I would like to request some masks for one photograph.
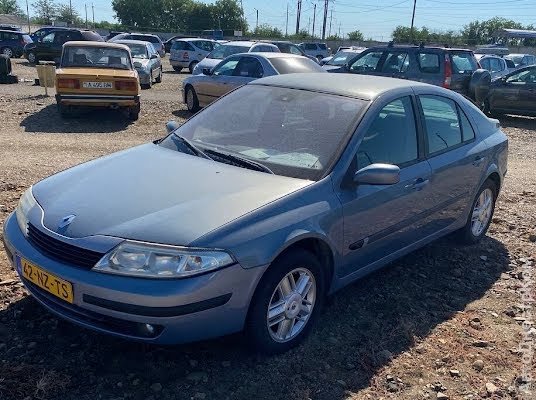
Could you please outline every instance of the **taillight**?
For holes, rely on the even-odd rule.
[[[443,85],[444,88],[450,88],[452,77],[452,68],[449,54],[445,54],[445,75]]]
[[[183,59],[189,59],[189,54],[188,52],[184,52],[183,55]]]
[[[57,87],[59,88],[78,89],[80,88],[80,84],[79,80],[75,79],[71,79],[59,78],[57,82]]]
[[[137,89],[137,82],[135,81],[115,81],[115,87],[117,90],[134,91]]]

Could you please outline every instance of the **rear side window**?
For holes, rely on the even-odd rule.
[[[359,72],[376,71],[379,62],[383,54],[383,51],[371,51],[373,52],[364,53],[356,59],[353,62],[350,66],[350,70],[353,71]]]
[[[19,40],[19,35],[15,33],[3,32],[0,37],[3,40]]]
[[[322,43],[318,44],[318,47],[323,50],[327,50],[327,48],[326,44]]]
[[[274,49],[270,46],[262,45],[258,45],[260,46],[256,46],[251,49],[252,52],[274,52]]]
[[[409,57],[408,53],[404,52],[389,52],[383,64],[381,71],[387,73],[393,73],[406,72],[409,66]]]
[[[419,70],[424,73],[440,73],[440,58],[439,54],[435,53],[416,53]]]
[[[276,58],[271,58],[270,62],[274,67],[280,74],[292,73],[313,72],[324,72],[323,68],[315,62],[307,58],[289,58],[280,57]]]
[[[176,50],[184,50],[184,43],[186,42],[180,41],[176,41],[172,43],[171,49]]]
[[[318,47],[314,44],[305,44],[304,46],[306,50],[316,50],[317,48]]]
[[[469,141],[475,138],[475,133],[467,117],[463,111],[459,107],[458,109],[461,122],[462,132],[462,138],[464,142]]]
[[[212,42],[206,41],[197,41],[193,42],[194,45],[204,51],[205,51],[209,52],[213,50],[213,47]]]
[[[428,144],[428,150],[429,154],[437,153],[458,145],[462,142],[462,135],[456,103],[448,98],[437,96],[420,96],[419,98],[423,112],[426,131]]]
[[[469,52],[459,52],[450,52],[450,57],[452,69],[452,74],[469,74],[473,72],[478,69],[478,65],[475,58],[473,54]]]
[[[515,68],[515,64],[512,60],[508,59],[504,59],[506,63],[507,68]]]

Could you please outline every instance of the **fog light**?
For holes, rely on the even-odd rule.
[[[147,336],[154,336],[156,330],[154,326],[150,324],[140,324],[140,331],[142,335]]]

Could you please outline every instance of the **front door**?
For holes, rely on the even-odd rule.
[[[531,113],[536,113],[536,67],[531,67],[509,75],[506,80],[499,87],[494,88],[491,99],[491,110],[502,110],[523,111],[527,111]]]
[[[429,184],[431,173],[429,163],[420,156],[418,133],[416,127],[415,112],[411,97],[407,96],[390,102],[384,106],[372,123],[365,130],[366,132],[357,150],[353,166],[355,171],[374,163],[386,163],[400,166],[400,182],[393,185],[361,185],[340,190],[339,194],[343,209],[344,219],[344,266],[339,270],[342,277],[383,258],[409,245],[422,237],[419,231],[425,212],[428,208]]]
[[[212,70],[212,75],[204,77],[196,84],[196,91],[201,105],[207,105],[218,98],[223,94],[226,93],[227,81],[233,74],[236,67],[241,57],[235,56],[227,59],[219,64]]]

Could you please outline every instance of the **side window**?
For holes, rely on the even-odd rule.
[[[271,46],[259,45],[260,46],[256,46],[251,49],[251,52],[273,52],[273,48]]]
[[[458,110],[461,122],[462,132],[462,138],[464,142],[469,141],[475,138],[475,134],[474,130],[467,117],[463,111],[459,106]]]
[[[228,76],[232,76],[235,69],[238,63],[238,59],[231,59],[222,64],[219,65],[214,69],[213,74],[215,76],[221,76],[219,75]]]
[[[484,58],[480,60],[480,64],[482,68],[487,70],[490,71],[491,71],[490,59],[488,58]]]
[[[233,73],[233,76],[238,76],[252,78],[261,78],[263,75],[263,70],[262,66],[258,60],[252,57],[242,57],[239,62]]]
[[[388,104],[381,110],[376,118],[367,131],[359,147],[357,155],[357,163],[359,169],[374,163],[386,163],[398,165],[404,164],[412,161],[418,159],[418,144],[415,118],[412,103],[409,97],[403,97]]]
[[[297,55],[300,55],[304,54],[300,50],[296,45],[290,45],[289,48],[289,53]]]
[[[508,83],[529,84],[533,84],[536,83],[536,68],[530,68],[528,69],[510,76],[507,80]]]
[[[362,72],[372,71],[376,71],[379,61],[384,53],[380,51],[372,52],[366,53],[361,56],[351,64],[350,69],[351,71]]]
[[[172,45],[171,49],[178,50],[184,50],[184,43],[186,42],[180,41],[174,41]]]
[[[510,69],[514,69],[515,68],[515,64],[512,60],[508,59],[504,59],[506,63],[506,67]]]
[[[57,32],[54,39],[54,43],[58,44],[62,44],[66,42],[67,40],[67,35],[63,32]]]
[[[408,53],[402,52],[389,52],[383,64],[381,71],[387,73],[395,73],[404,72],[408,70],[409,64],[409,58]]]
[[[50,43],[54,42],[55,37],[55,33],[51,33],[43,37],[42,42],[43,43]]]
[[[491,72],[498,72],[502,70],[500,61],[499,60],[495,58],[491,58],[490,61]]]
[[[429,154],[433,154],[457,145],[462,142],[462,137],[460,125],[458,118],[457,106],[454,101],[440,96],[420,96],[419,98],[424,116],[424,120],[428,142],[428,150]]]
[[[184,50],[189,51],[195,51],[195,50],[194,46],[190,43],[186,42],[184,42]]]
[[[5,40],[5,34],[2,32],[0,32],[0,40]]]
[[[417,53],[416,56],[417,56],[418,66],[421,72],[426,73],[440,73],[440,59],[439,54],[433,53]]]
[[[305,49],[308,50],[317,50],[317,48],[315,44],[307,43],[309,44],[305,44]]]

